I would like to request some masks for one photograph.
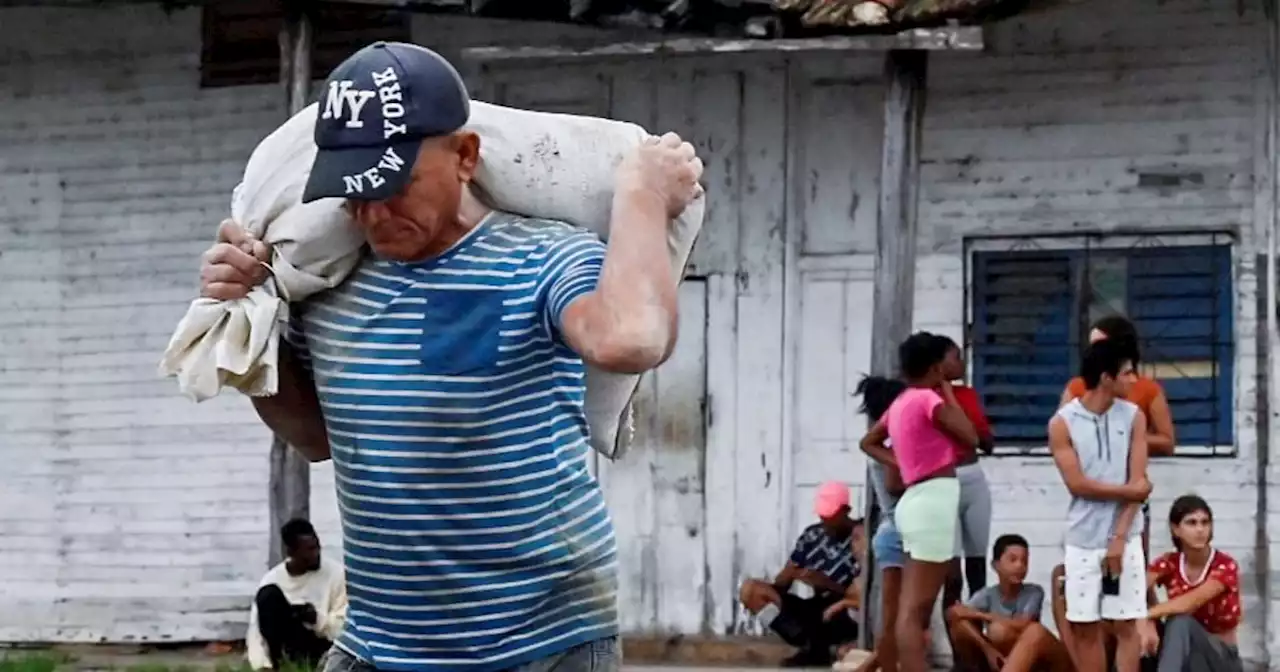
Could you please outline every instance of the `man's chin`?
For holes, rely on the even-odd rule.
[[[369,244],[371,248],[377,257],[389,261],[403,263],[411,263],[423,260],[423,254],[417,249],[410,250],[408,246],[389,241],[380,242],[371,240]]]

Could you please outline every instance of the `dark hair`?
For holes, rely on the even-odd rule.
[[[865,521],[863,517],[860,517],[852,519],[852,527],[854,528],[861,527],[865,527]]]
[[[1092,324],[1091,329],[1100,331],[1106,335],[1106,340],[1112,340],[1123,346],[1128,352],[1128,357],[1134,366],[1138,365],[1140,358],[1140,348],[1136,328],[1130,320],[1118,314],[1103,316]]]
[[[952,349],[961,350],[960,346],[955,340],[948,336],[944,335],[934,335],[943,349],[944,353]]]
[[[859,411],[866,414],[871,423],[878,421],[888,409],[891,404],[906,388],[906,384],[901,380],[879,376],[865,376],[858,382],[855,393],[863,398]]]
[[[951,340],[931,333],[922,331],[911,335],[899,345],[899,359],[900,367],[904,376],[910,379],[919,379],[926,375],[931,367],[944,360],[950,347]]]
[[[1098,386],[1104,374],[1114,377],[1118,376],[1125,361],[1132,363],[1132,356],[1125,345],[1109,338],[1089,345],[1084,352],[1081,364],[1081,375],[1087,389],[1092,390]]]
[[[314,528],[310,522],[304,519],[298,518],[287,521],[281,528],[281,538],[284,545],[288,548],[294,548],[298,541],[305,536],[318,537]]]
[[[993,544],[992,555],[992,560],[999,560],[1007,549],[1014,546],[1021,546],[1029,551],[1029,543],[1023,536],[1016,534],[1006,534],[998,537]]]
[[[1169,514],[1169,522],[1171,527],[1178,525],[1188,516],[1197,512],[1204,512],[1212,524],[1213,518],[1212,510],[1205,500],[1194,494],[1182,495],[1175,500],[1171,506]],[[1171,533],[1172,543],[1176,550],[1182,551],[1181,543],[1177,536]]]

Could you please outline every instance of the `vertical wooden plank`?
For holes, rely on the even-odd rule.
[[[736,433],[737,388],[736,343],[736,274],[739,250],[741,134],[740,122],[742,75],[739,70],[695,72],[693,86],[694,125],[690,139],[698,149],[705,166],[703,181],[707,191],[706,219],[691,261],[699,273],[707,274],[707,429],[703,505],[707,595],[704,626],[712,633],[727,634],[734,630],[737,598],[737,579],[735,571],[735,534],[736,502],[735,463],[739,454]]]
[[[269,500],[269,529],[268,567],[273,566],[282,560],[283,552],[280,530],[285,522],[293,518],[310,518],[310,463],[298,452],[291,449],[281,436],[273,436],[270,454]],[[291,117],[308,104],[311,80],[312,21],[303,3],[285,2],[284,20],[280,31],[281,79],[286,97],[286,108]]]
[[[1259,292],[1259,310],[1265,317],[1265,337],[1262,341],[1265,371],[1265,390],[1260,399],[1258,435],[1256,451],[1257,488],[1254,578],[1261,603],[1258,627],[1262,636],[1261,651],[1266,660],[1280,659],[1280,640],[1273,632],[1279,615],[1272,569],[1272,558],[1280,558],[1273,547],[1277,518],[1271,503],[1273,472],[1270,454],[1280,416],[1280,304],[1277,300],[1277,290],[1280,286],[1280,243],[1277,239],[1280,225],[1276,210],[1280,175],[1280,58],[1280,13],[1272,3],[1265,22],[1265,51],[1256,86],[1255,107],[1258,115],[1255,139],[1255,229],[1260,229],[1254,239],[1265,242],[1265,281]]]
[[[604,490],[615,528],[619,552],[619,582],[620,626],[624,632],[653,632],[658,623],[656,548],[655,541],[655,510],[653,498],[654,448],[650,443],[657,390],[653,376],[644,376],[634,402],[635,436],[630,450],[620,459],[613,461],[599,460],[596,474]],[[637,123],[648,128],[652,128],[656,101],[653,69],[626,72],[616,71],[609,73],[611,80],[608,116]]]
[[[846,284],[845,305],[846,320],[844,337],[845,365],[844,377],[846,384],[843,396],[843,407],[840,415],[845,425],[844,435],[852,450],[860,456],[860,464],[866,459],[861,450],[859,444],[868,427],[865,416],[858,411],[861,401],[855,394],[857,383],[870,368],[871,336],[870,325],[862,318],[868,305],[874,305],[874,282],[870,277],[872,272],[870,268],[856,270]],[[859,468],[858,473],[863,474],[863,470]]]
[[[738,459],[736,465],[737,496],[735,521],[737,532],[738,578],[769,575],[785,556],[788,541],[781,536],[786,524],[782,504],[783,413],[784,235],[786,224],[786,116],[787,84],[784,67],[773,65],[748,70],[743,77],[742,138],[751,140],[743,143],[739,166],[741,223],[739,243],[737,367],[738,371],[737,414]]]
[[[793,95],[795,109],[790,119],[795,170],[789,172],[793,175],[795,210],[804,217],[797,222],[796,243],[804,254],[873,253],[883,127],[881,104],[883,92],[879,82],[850,77],[827,78],[805,71],[799,63],[792,71],[793,86],[804,87],[804,95]]]
[[[642,378],[633,402],[635,430],[632,446],[620,459],[600,464],[606,476],[602,485],[614,523],[618,546],[620,622],[623,632],[656,632],[659,627],[659,601],[658,542],[654,478],[657,467],[656,453],[660,438],[657,431],[659,402],[656,375],[647,375]]]
[[[681,287],[679,293],[679,341],[671,357],[652,374],[657,386],[656,451],[654,478],[657,530],[658,621],[662,632],[679,633],[697,633],[702,631],[706,590],[706,560],[703,534],[705,431],[707,287],[704,279],[689,279]]]
[[[802,140],[808,129],[797,123],[805,106],[803,101],[812,95],[807,78],[798,75],[803,59],[788,59],[783,62],[782,75],[785,79],[784,117],[785,139],[783,155],[786,199],[783,211],[786,224],[782,231],[782,262],[783,304],[781,380],[781,457],[778,479],[780,486],[781,541],[784,545],[796,535],[797,495],[804,497],[810,493],[797,493],[796,463],[800,432],[796,421],[798,381],[802,374],[799,370],[800,339],[803,334],[803,319],[800,260],[804,230],[804,205],[806,201],[798,187],[802,180],[805,149]]]
[[[925,104],[928,53],[921,51],[893,51],[886,56],[884,117],[885,131],[882,148],[876,249],[877,259],[873,297],[873,319],[871,354],[871,371],[881,375],[896,375],[897,365],[896,347],[911,331],[913,315],[921,138]],[[868,609],[862,610],[859,637],[864,648],[874,641],[868,627],[875,604],[868,602]],[[876,566],[868,544],[868,557],[862,577],[864,595],[870,595]],[[878,507],[873,492],[868,492],[865,518],[870,530],[878,519]]]
[[[697,69],[692,73],[690,109],[692,115],[685,139],[694,144],[704,163],[703,182],[707,189],[707,207],[703,227],[691,258],[689,274],[707,276],[716,273],[732,273],[737,269],[738,236],[737,169],[740,144],[741,71],[721,66],[715,69]]]
[[[738,489],[735,477],[738,452],[736,413],[737,409],[736,322],[736,285],[732,275],[718,274],[708,277],[707,340],[707,448],[705,460],[703,516],[708,598],[706,605],[706,623],[710,632],[728,635],[735,630],[737,607],[737,541],[736,530]]]
[[[655,420],[653,484],[655,509],[657,618],[659,632],[697,632],[701,630],[705,584],[705,556],[701,526],[703,502],[701,473],[706,441],[701,412],[705,389],[705,283],[690,281],[682,285],[679,295],[679,341],[670,360],[649,376],[655,377],[658,405]],[[659,64],[653,133],[675,132],[686,138],[694,128],[692,71],[688,64]]]

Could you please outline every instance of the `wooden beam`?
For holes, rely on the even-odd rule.
[[[281,526],[291,518],[310,518],[310,464],[298,451],[291,449],[281,437],[274,436],[270,453],[269,503],[269,546],[268,567],[273,566],[282,560],[283,548],[280,532]],[[280,33],[280,51],[281,81],[289,117],[309,105],[311,78],[312,23],[305,2],[285,2],[284,18]]]
[[[884,131],[878,209],[875,281],[873,299],[871,370],[874,375],[898,376],[897,346],[912,330],[916,257],[920,151],[926,92],[928,51],[890,51],[886,58],[885,74]],[[873,626],[877,621],[869,617],[880,605],[872,596],[875,574],[875,560],[869,543],[862,576],[864,601],[859,632],[861,646],[868,649],[874,640]],[[867,487],[865,516],[868,533],[872,533],[879,520],[879,507],[873,488]],[[868,467],[867,484],[871,482],[871,470],[879,467],[872,465]]]
[[[698,56],[718,54],[773,53],[800,53],[834,51],[946,50],[955,51],[981,51],[984,47],[984,34],[982,26],[952,26],[940,28],[906,30],[895,34],[876,34],[799,39],[771,39],[677,38],[648,42],[627,42],[607,44],[566,44],[548,47],[479,47],[462,50],[464,58],[479,64],[501,61],[556,61],[626,59],[639,56],[660,57]]]

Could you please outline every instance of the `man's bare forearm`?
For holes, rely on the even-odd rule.
[[[1141,503],[1130,503],[1123,506],[1120,513],[1117,517],[1113,527],[1112,534],[1113,538],[1126,539],[1134,521],[1141,508]]]
[[[1133,484],[1113,485],[1090,479],[1081,475],[1075,479],[1068,479],[1064,474],[1064,480],[1068,490],[1073,496],[1091,500],[1131,502],[1143,500],[1137,493]]]
[[[276,395],[268,397],[252,397],[253,405],[260,418],[270,429],[310,461],[318,462],[330,459],[330,447],[313,379],[297,359],[291,348],[282,342],[280,350],[279,369],[279,390]]]
[[[667,358],[674,344],[677,326],[677,278],[673,269],[667,247],[669,222],[663,202],[644,193],[618,192],[614,197],[608,244],[604,264],[596,290],[587,299],[591,306],[591,328],[580,353],[588,361],[607,369],[628,372],[641,372],[655,367]]]

